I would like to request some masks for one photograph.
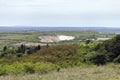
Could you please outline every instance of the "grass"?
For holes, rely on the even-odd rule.
[[[0,80],[120,80],[120,64],[110,64],[103,66],[98,66],[100,67],[93,65],[85,65],[78,67],[63,69],[60,70],[60,72],[55,71],[47,73],[48,74],[36,74],[38,73],[33,74],[17,75],[2,76],[1,75]]]

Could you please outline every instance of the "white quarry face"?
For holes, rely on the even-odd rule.
[[[72,36],[70,36],[60,35],[59,38],[60,41],[68,40],[72,40],[76,38]]]
[[[58,42],[68,40],[72,40],[76,38],[72,36],[61,35],[53,36],[46,35],[48,36],[39,36],[39,37],[41,40],[41,42]]]

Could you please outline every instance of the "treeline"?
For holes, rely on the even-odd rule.
[[[0,58],[4,60],[4,62],[9,62],[13,60],[17,60],[15,59],[22,57],[26,55],[29,55],[38,51],[42,48],[46,48],[50,46],[48,44],[45,46],[37,45],[39,46],[27,46],[23,44],[19,45],[21,46],[5,46],[4,45],[3,50],[0,51]]]
[[[113,62],[114,63],[120,63],[120,35],[118,35],[112,39],[104,41],[105,42],[100,43],[95,46],[93,46],[95,47],[89,50],[91,51],[82,53],[82,57],[83,55],[82,60],[82,61],[88,63],[92,63],[98,65],[103,65],[107,63]]]
[[[104,41],[103,43],[99,44],[95,47],[95,51],[96,51],[103,56],[104,56],[104,58],[105,60],[103,61],[107,62],[111,62],[120,63],[120,35],[117,35],[117,36],[110,40]]]

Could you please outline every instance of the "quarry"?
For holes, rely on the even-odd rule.
[[[51,35],[53,36],[49,35],[44,35],[46,36],[39,36],[40,41],[43,42],[56,42],[65,41],[74,40],[76,38],[74,36],[70,36],[62,35],[53,35],[55,36]]]

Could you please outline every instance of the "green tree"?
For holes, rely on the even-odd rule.
[[[6,51],[7,50],[7,46],[4,46],[3,49],[3,51]]]

